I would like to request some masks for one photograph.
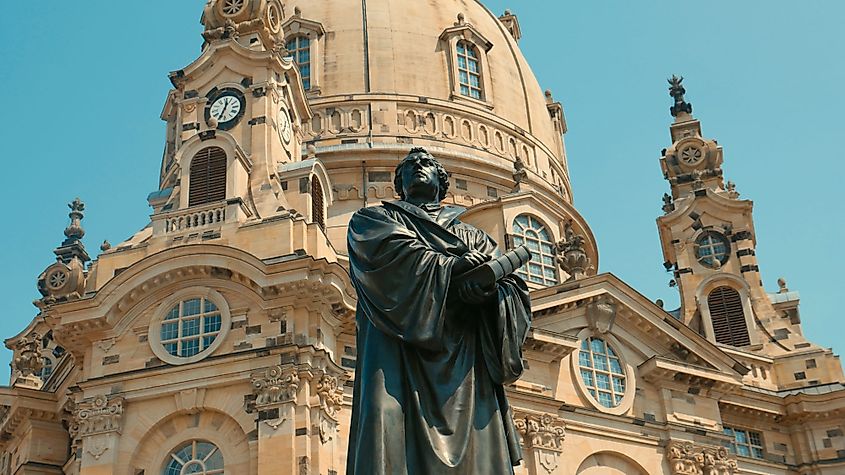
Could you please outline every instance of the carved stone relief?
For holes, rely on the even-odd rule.
[[[82,437],[111,432],[120,432],[123,412],[123,397],[116,397],[109,399],[105,394],[92,399],[86,400],[79,404],[74,411],[74,422],[78,428],[77,436]]]
[[[724,447],[705,447],[697,446],[689,442],[671,441],[667,447],[666,454],[672,475],[733,475],[737,469],[737,462]]]
[[[538,414],[517,413],[514,417],[514,422],[518,431],[522,437],[526,450],[526,465],[539,465],[534,467],[535,473],[542,473],[538,470],[542,468],[546,473],[551,474],[558,468],[562,451],[562,446],[565,435],[565,422],[561,419],[548,413]]]
[[[265,407],[270,405],[288,402],[295,402],[300,380],[295,368],[291,367],[284,367],[277,365],[265,369],[252,375],[253,392],[256,397],[255,403],[257,408]]]

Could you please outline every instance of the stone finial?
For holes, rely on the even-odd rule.
[[[455,24],[455,26],[465,25],[465,15],[462,13],[458,13],[457,16],[457,21]]]
[[[308,159],[311,159],[316,158],[316,147],[313,143],[309,143],[306,147],[306,151]]]
[[[524,181],[528,174],[524,163],[520,157],[516,157],[516,159],[513,165],[513,171],[512,175],[515,182],[512,192],[516,192],[520,191],[520,184]]]
[[[739,198],[740,194],[740,193],[736,191],[736,187],[735,183],[731,181],[727,181],[725,185],[725,189],[728,194],[729,198],[735,199]]]
[[[678,117],[680,113],[692,114],[692,104],[685,101],[684,95],[686,92],[684,86],[682,85],[683,77],[680,77],[673,75],[668,81],[670,85],[669,90],[669,94],[674,100],[674,105],[670,108],[670,112],[673,117]]]
[[[557,259],[559,266],[570,276],[567,281],[577,280],[586,277],[588,271],[593,269],[591,260],[587,254],[584,246],[586,239],[583,235],[575,234],[571,220],[565,223],[564,228],[565,238],[556,243]]]
[[[111,249],[112,245],[110,244],[108,240],[104,240],[100,247],[101,252],[105,252]]]
[[[72,242],[81,240],[84,236],[85,232],[81,225],[81,221],[84,217],[85,204],[77,197],[74,201],[68,204],[68,206],[71,210],[68,216],[71,220],[71,222],[64,231],[66,238],[65,244]]]
[[[665,192],[662,198],[663,203],[662,210],[667,214],[675,210],[675,206],[674,205],[672,196]]]
[[[789,292],[789,290],[787,286],[787,282],[784,277],[780,277],[779,279],[778,277],[777,283],[779,288],[778,293],[785,293]]]
[[[295,7],[294,8],[294,16],[297,17],[301,17],[301,9],[297,6]]]
[[[15,355],[12,362],[12,368],[23,377],[39,375],[43,367],[43,359],[40,353],[41,342],[42,338],[40,334],[36,332],[32,332],[20,340],[15,347]]]
[[[547,89],[544,93],[547,104],[555,103],[554,102],[553,94],[551,90]]]

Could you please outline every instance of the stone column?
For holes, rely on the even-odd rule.
[[[251,375],[258,422],[258,474],[298,475],[295,446],[296,432],[296,406],[300,380],[296,368],[292,365],[276,365],[256,372]]]
[[[560,458],[562,451],[562,445],[565,435],[565,424],[563,420],[548,413],[539,414],[519,413],[515,414],[514,421],[518,431],[522,437],[524,449],[524,461],[529,475],[563,475],[560,466]]]
[[[118,448],[122,427],[123,406],[124,402],[122,397],[110,397],[103,395],[82,401],[75,409],[73,413],[73,425],[71,429],[71,434],[74,439],[71,446],[78,447],[74,456],[81,461],[79,475],[100,475],[113,474],[118,462]]]

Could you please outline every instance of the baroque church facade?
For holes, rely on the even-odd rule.
[[[38,316],[4,343],[14,352],[10,385],[0,389],[0,474],[102,475],[251,474],[344,474],[355,363],[355,294],[347,272],[346,225],[354,211],[395,197],[392,170],[411,147],[426,147],[451,173],[447,203],[468,208],[462,219],[490,233],[504,249],[526,243],[534,251],[531,263],[519,271],[532,289],[533,328],[524,345],[525,374],[507,389],[526,457],[516,471],[520,475],[619,474],[845,474],[845,381],[838,356],[803,337],[798,295],[782,282],[775,293],[763,289],[756,257],[752,205],[722,178],[723,149],[702,132],[679,78],[671,78],[671,137],[659,163],[670,186],[657,225],[666,265],[680,294],[681,308],[668,312],[610,273],[597,273],[599,255],[591,228],[574,206],[563,137],[567,128],[561,104],[541,88],[519,48],[520,26],[514,14],[494,15],[478,1],[209,0],[202,13],[203,49],[196,61],[169,75],[172,85],[161,115],[167,126],[159,189],[150,194],[151,219],[132,237],[91,257],[82,242],[84,203],[73,201],[65,240],[55,249],[56,261],[38,277]]]

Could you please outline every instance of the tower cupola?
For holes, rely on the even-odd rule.
[[[284,43],[282,28],[282,20],[284,16],[284,6],[277,0],[210,0],[205,7],[202,15],[201,22],[205,27],[203,35],[207,44],[216,40],[233,38],[244,46],[266,50],[272,50],[281,47]]]

